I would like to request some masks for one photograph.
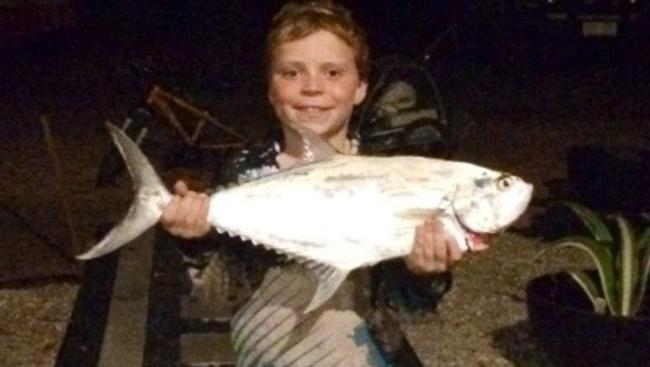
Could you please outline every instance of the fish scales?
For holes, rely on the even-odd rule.
[[[449,162],[410,157],[381,158],[354,156],[338,156],[332,160],[310,164],[291,171],[278,173],[259,181],[255,181],[216,193],[211,200],[209,221],[216,224],[217,228],[238,235],[242,235],[256,242],[265,244],[280,251],[349,270],[381,261],[387,256],[398,257],[410,252],[416,226],[422,222],[414,218],[400,217],[399,214],[410,209],[438,208],[444,196],[453,189],[453,182],[445,177],[426,176],[425,172],[437,164],[449,165]]]

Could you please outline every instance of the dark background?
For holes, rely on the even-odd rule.
[[[42,5],[0,6],[0,92],[0,142],[17,154],[25,149],[36,151],[31,161],[4,164],[0,176],[15,178],[0,185],[3,214],[39,226],[36,233],[54,229],[64,238],[66,229],[54,192],[41,199],[56,207],[47,216],[32,188],[43,184],[39,175],[20,176],[20,170],[37,172],[52,180],[51,165],[43,144],[43,131],[39,119],[42,114],[50,115],[54,137],[65,143],[60,152],[66,159],[64,167],[79,163],[79,172],[68,171],[72,180],[89,180],[72,183],[72,196],[84,191],[89,197],[77,199],[84,218],[83,201],[101,194],[93,191],[95,171],[110,146],[103,124],[105,120],[119,121],[143,103],[150,88],[157,82],[186,97],[251,137],[262,137],[260,126],[268,126],[269,109],[265,100],[263,46],[271,17],[284,1],[233,1],[181,0],[99,1],[80,0]],[[459,145],[472,154],[461,157],[509,170],[517,166],[538,185],[551,178],[566,176],[566,164],[580,180],[574,187],[592,197],[604,197],[608,206],[630,201],[634,207],[648,182],[648,153],[633,151],[609,160],[609,152],[583,159],[581,149],[565,150],[564,146],[616,144],[624,150],[625,141],[617,133],[647,135],[650,70],[649,34],[650,26],[646,1],[638,2],[644,10],[631,22],[626,11],[615,9],[623,20],[616,38],[588,38],[581,36],[578,11],[568,8],[566,21],[550,22],[544,8],[521,8],[524,1],[415,1],[344,1],[368,32],[374,69],[371,86],[381,68],[381,61],[396,55],[403,60],[420,62],[440,84],[446,106],[463,108],[474,120],[472,140]],[[6,276],[14,279],[32,271],[29,267]],[[616,173],[613,180],[600,174],[604,171]],[[95,225],[79,224],[87,234]],[[629,195],[622,201],[620,191]],[[592,170],[583,170],[586,161]]]
[[[0,96],[8,106],[19,107],[25,99],[36,100],[46,109],[61,105],[45,94],[69,94],[73,105],[75,93],[83,90],[81,99],[92,98],[92,102],[112,110],[119,109],[143,91],[133,89],[135,80],[143,77],[132,69],[134,65],[153,67],[153,78],[168,77],[186,81],[197,91],[217,91],[223,86],[242,85],[248,81],[263,79],[263,44],[272,15],[284,1],[137,0],[133,1],[71,0],[42,5],[0,6],[0,65]],[[621,22],[618,37],[597,39],[580,37],[579,12],[568,6],[560,9],[568,15],[568,21],[550,22],[546,17],[547,8],[524,6],[545,2],[508,0],[471,0],[353,1],[340,1],[352,10],[355,16],[368,31],[373,61],[394,53],[407,60],[414,60],[434,49],[434,62],[459,65],[459,58],[468,65],[496,67],[502,73],[515,77],[545,70],[585,69],[598,65],[615,66],[643,77],[648,65],[649,24],[646,1],[639,1],[640,15],[632,22]],[[94,93],[94,87],[78,86],[73,75],[86,82],[91,78],[98,90],[112,90],[121,95],[119,100],[109,101]],[[569,2],[565,3],[619,4],[606,10],[625,17],[629,12],[622,1]],[[455,44],[436,42],[449,27],[454,28]],[[445,74],[446,70],[433,64],[434,71]]]
[[[284,1],[137,0],[133,1],[73,0],[53,2],[49,5],[0,6],[0,18],[4,21],[0,33],[0,102],[16,110],[27,100],[35,101],[46,109],[75,104],[75,98],[96,103],[100,110],[118,110],[132,107],[141,91],[143,76],[135,66],[150,68],[147,77],[182,80],[194,91],[215,93],[225,87],[263,79],[263,44],[272,15]],[[433,52],[431,71],[444,75],[448,66],[491,67],[512,78],[547,70],[582,70],[604,65],[643,77],[649,63],[648,49],[650,24],[645,1],[639,1],[640,17],[619,24],[619,35],[614,38],[585,38],[580,35],[579,13],[570,6],[560,9],[568,15],[568,21],[550,22],[546,17],[547,8],[524,6],[543,2],[510,0],[406,1],[350,1],[340,2],[352,10],[355,16],[368,31],[373,60],[396,54],[407,60],[414,60]],[[569,2],[565,3],[613,3],[618,7],[597,9],[601,14],[604,10],[626,17],[629,12],[622,1]],[[454,29],[454,44],[448,38],[438,44],[440,36],[450,28]],[[52,95],[69,95],[70,102],[52,100]],[[113,101],[108,101],[100,92],[113,90]],[[90,81],[90,87],[77,84]],[[454,75],[460,80],[468,76]]]
[[[9,300],[0,320],[4,326],[0,357],[23,356],[16,365],[37,365],[28,361],[53,357],[65,326],[68,312],[42,313],[49,309],[69,310],[77,291],[51,287],[42,292],[39,286],[64,275],[78,285],[83,279],[83,264],[74,260],[68,225],[61,203],[67,195],[82,247],[96,240],[97,232],[122,218],[132,200],[129,177],[122,176],[117,187],[96,188],[97,169],[112,146],[104,125],[105,119],[119,120],[141,105],[154,82],[168,86],[246,134],[256,135],[265,114],[263,44],[270,19],[282,1],[56,1],[50,6],[0,0],[0,244],[0,285]],[[566,21],[550,22],[542,9],[526,10],[517,5],[535,0],[363,1],[345,1],[368,31],[375,70],[379,72],[382,61],[397,53],[403,60],[417,60],[427,53],[433,56],[424,65],[440,84],[447,105],[463,107],[475,123],[453,157],[514,173],[536,184],[535,199],[558,195],[571,188],[584,202],[627,211],[650,209],[650,156],[647,143],[650,139],[650,53],[647,46],[650,24],[647,10],[632,22],[623,22],[616,38],[582,38],[576,11],[572,9]],[[524,277],[531,274],[530,265],[536,246],[517,243],[495,248],[476,260],[474,268],[457,267],[461,285],[463,268],[471,277],[446,312],[456,311],[457,317],[438,330],[435,342],[457,337],[456,348],[441,348],[452,359],[487,365],[502,363],[504,356],[518,366],[538,353],[521,318]],[[61,164],[62,178],[56,175],[39,120],[42,113],[50,116],[52,133]],[[539,210],[536,204],[523,220],[524,229]],[[14,295],[13,288],[25,287],[26,298]],[[455,38],[438,41],[451,28]],[[493,330],[498,319],[506,329]],[[427,343],[419,350],[434,352]],[[56,184],[64,185],[63,196]],[[490,347],[486,337],[498,346]]]

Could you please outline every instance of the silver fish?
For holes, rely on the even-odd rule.
[[[524,212],[532,196],[533,186],[518,177],[464,162],[410,156],[374,157],[337,154],[335,150],[311,131],[297,126],[288,131],[301,137],[304,161],[294,168],[278,172],[241,185],[217,191],[211,196],[208,220],[216,229],[274,250],[297,260],[313,271],[319,280],[317,290],[305,312],[310,312],[330,298],[351,270],[410,253],[414,241],[415,229],[428,217],[435,214],[442,215],[446,227],[464,250],[471,250],[483,238],[479,235],[502,231]],[[160,219],[163,208],[171,201],[171,196],[138,146],[118,128],[108,123],[108,128],[115,143],[123,157],[134,182],[136,197],[125,218],[97,244],[77,258],[84,260],[104,255],[121,247],[155,224]]]

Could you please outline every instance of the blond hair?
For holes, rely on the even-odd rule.
[[[266,42],[266,50],[267,64],[271,62],[274,52],[281,44],[301,39],[321,30],[330,32],[338,37],[354,50],[355,62],[361,80],[367,80],[369,69],[368,62],[369,52],[365,32],[352,17],[350,11],[329,0],[318,0],[320,1],[291,2],[284,5],[273,18]]]

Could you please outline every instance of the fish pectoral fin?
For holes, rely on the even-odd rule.
[[[454,238],[455,241],[461,252],[465,252],[471,249],[470,243],[467,235],[465,231],[462,226],[454,216],[446,215],[441,217],[441,218],[445,231]]]
[[[408,220],[414,220],[423,221],[428,218],[437,215],[444,213],[441,209],[425,209],[413,208],[415,209],[410,209],[397,212],[397,216],[403,219]]]
[[[303,312],[306,314],[321,306],[324,303],[333,295],[348,275],[348,271],[324,264],[318,263],[313,261],[309,261],[304,265],[317,277],[318,281],[317,289],[309,304]]]
[[[427,219],[435,215],[442,223],[443,227],[448,234],[453,237],[461,251],[464,252],[470,250],[470,247],[465,230],[454,216],[441,210],[417,209],[410,209],[397,214],[402,218],[408,220],[414,220],[418,222],[423,222]]]

